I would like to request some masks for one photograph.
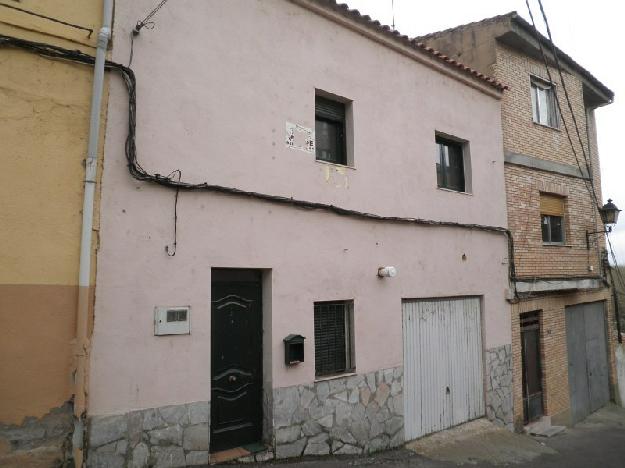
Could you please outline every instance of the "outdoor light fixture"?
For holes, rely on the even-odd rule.
[[[604,230],[596,231],[586,231],[587,249],[590,249],[590,235],[602,233],[604,234],[612,232],[612,228],[617,222],[620,211],[617,207],[612,201],[612,199],[608,199],[608,202],[599,209],[603,224],[604,224],[605,228]]]
[[[386,267],[382,267],[378,268],[378,276],[381,277],[395,277],[397,274],[397,269],[393,266],[384,266]]]

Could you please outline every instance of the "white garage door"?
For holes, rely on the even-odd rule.
[[[403,302],[405,436],[408,441],[484,415],[483,375],[480,302],[479,298],[450,298],[446,299],[408,300]]]

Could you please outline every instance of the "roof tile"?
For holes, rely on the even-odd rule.
[[[340,4],[335,0],[313,0],[317,3],[323,6],[330,7],[339,13],[352,18],[371,29],[383,34],[405,45],[421,51],[443,62],[448,66],[459,70],[473,77],[486,83],[500,91],[509,89],[508,86],[491,77],[489,77],[451,58],[415,39],[411,39],[387,25],[383,25],[378,21],[373,19],[368,15],[363,15],[356,9],[351,9],[345,4]]]

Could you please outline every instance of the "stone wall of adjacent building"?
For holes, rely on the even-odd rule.
[[[403,366],[365,374],[355,375],[316,382],[312,384],[274,389],[274,434],[276,458],[290,458],[304,455],[349,454],[363,454],[400,446],[404,441],[403,396]]]
[[[208,464],[210,407],[210,402],[195,402],[187,404],[161,407],[135,411],[120,415],[96,416],[90,419],[88,437],[89,445],[87,467],[110,468],[125,467],[140,468],[149,466],[156,468],[191,466]]]
[[[511,430],[513,429],[513,409],[512,386],[513,375],[512,358],[512,349],[510,344],[498,347],[489,349],[485,351],[486,375],[486,416],[492,421]]]

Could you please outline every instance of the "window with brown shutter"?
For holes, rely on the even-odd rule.
[[[541,227],[542,233],[542,239],[544,243],[553,244],[560,244],[564,243],[564,224],[565,202],[565,198],[554,195],[541,193],[540,198]]]

